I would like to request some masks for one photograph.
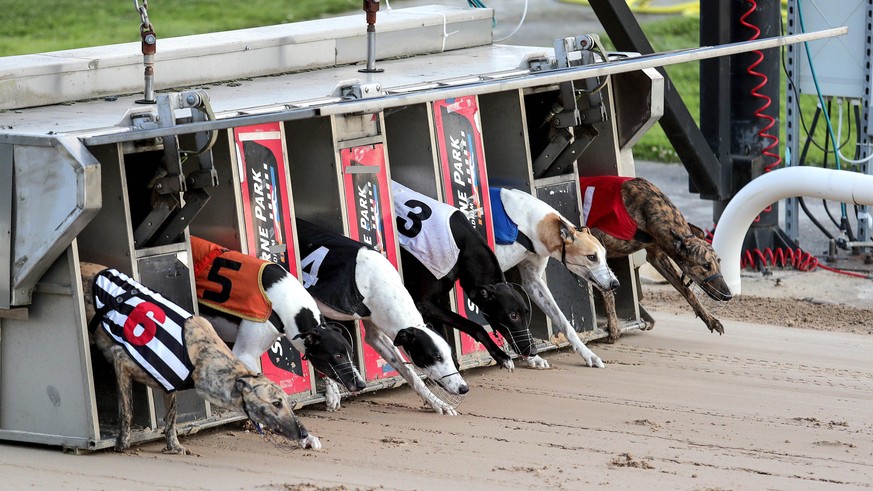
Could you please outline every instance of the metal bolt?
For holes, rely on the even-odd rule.
[[[189,105],[193,105],[195,104],[197,100],[195,96],[193,94],[189,94],[186,99],[186,101]]]

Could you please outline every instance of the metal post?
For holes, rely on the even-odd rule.
[[[156,35],[147,13],[148,5],[147,0],[144,0],[142,6],[139,5],[139,0],[134,0],[134,4],[141,17],[140,31],[142,42],[142,49],[144,69],[144,98],[135,102],[139,104],[155,104],[154,85],[154,59],[156,51]]]
[[[366,14],[367,26],[367,67],[358,71],[364,73],[379,73],[385,70],[375,68],[376,49],[375,26],[377,13],[380,7],[380,0],[363,0],[363,9]]]

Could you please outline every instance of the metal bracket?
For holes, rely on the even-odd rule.
[[[340,95],[346,99],[370,99],[385,96],[381,83],[372,82],[370,83],[356,83],[350,86],[340,87]]]
[[[172,243],[194,219],[209,199],[209,194],[203,189],[218,185],[218,175],[214,168],[211,149],[217,137],[216,131],[194,133],[197,150],[187,151],[180,149],[178,135],[163,136],[164,159],[160,174],[153,179],[152,188],[157,195],[151,211],[134,232],[134,241],[138,248]],[[185,120],[196,123],[215,119],[205,91],[196,90],[161,95],[157,96],[157,124],[163,128],[176,126]],[[183,159],[198,158],[199,168],[185,176],[182,166]],[[191,109],[191,117],[177,117],[177,110]],[[184,204],[181,196],[184,192]]]

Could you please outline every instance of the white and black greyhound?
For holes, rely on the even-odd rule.
[[[495,255],[484,238],[470,223],[461,211],[392,181],[392,191],[399,237],[405,284],[425,320],[435,326],[453,327],[469,335],[484,345],[493,359],[500,365],[510,370],[515,369],[511,357],[495,343],[483,326],[450,310],[446,302],[448,295],[457,280],[471,301],[477,305],[488,322],[532,368],[548,368],[548,362],[539,356],[528,326],[530,308],[525,298],[505,278]]]
[[[549,258],[557,259],[571,272],[595,285],[599,289],[610,292],[619,286],[619,282],[607,265],[605,248],[587,227],[577,227],[548,204],[529,194],[516,189],[490,187],[493,219],[498,238],[495,252],[503,272],[517,266],[522,279],[522,284],[533,300],[552,321],[554,327],[565,336],[577,353],[581,355],[588,366],[604,368],[602,360],[582,342],[575,330],[557,305],[543,277]]]
[[[259,359],[283,333],[291,343],[312,365],[315,370],[343,385],[351,392],[363,390],[366,385],[352,360],[353,349],[338,327],[325,324],[315,301],[298,280],[280,265],[231,250],[197,237],[191,236],[191,243],[200,314],[210,322],[223,340],[233,344],[233,353],[250,369],[259,371]],[[339,391],[327,395],[329,405],[339,405]]]
[[[330,319],[346,321],[360,319],[365,325],[365,341],[398,372],[434,411],[441,414],[457,415],[456,409],[432,393],[404,361],[397,347],[402,348],[414,365],[424,372],[427,377],[450,394],[462,395],[468,392],[468,386],[452,362],[451,349],[444,339],[426,327],[421,316],[395,268],[382,254],[352,239],[330,232],[304,220],[297,219],[297,227],[301,259],[303,285],[316,301],[323,315]],[[340,408],[337,399],[337,406],[327,408],[333,410]]]

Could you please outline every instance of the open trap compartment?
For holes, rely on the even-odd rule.
[[[156,105],[135,104],[139,96],[114,96],[140,92],[143,71],[137,44],[55,53],[50,64],[38,56],[21,57],[11,78],[29,87],[2,104],[17,111],[0,114],[0,227],[7,231],[0,252],[0,438],[90,450],[113,445],[116,406],[113,376],[91,354],[85,317],[79,261],[93,261],[118,269],[196,313],[189,236],[197,235],[221,245],[277,261],[297,275],[302,275],[295,222],[298,217],[377,248],[399,269],[398,252],[388,181],[392,178],[424,194],[458,205],[460,194],[480,200],[482,233],[489,238],[488,185],[509,186],[535,194],[581,225],[578,175],[633,175],[632,146],[662,113],[663,81],[651,68],[666,61],[624,55],[607,63],[592,60],[584,36],[559,40],[554,49],[492,45],[491,10],[420,7],[380,15],[379,66],[384,72],[359,73],[366,49],[362,18],[357,16],[239,31],[217,44],[211,35],[166,40],[155,64]],[[600,308],[586,286],[553,263],[547,271],[548,283],[576,329],[589,338],[605,335],[593,322]],[[262,357],[262,367],[302,405],[323,400],[311,368],[285,345],[277,344]],[[640,325],[644,314],[638,304],[636,258],[612,262],[623,287],[617,293],[618,314],[627,329]],[[363,342],[362,326],[354,322],[348,329],[359,368],[371,390],[395,384],[398,378]],[[239,414],[218,411],[189,391],[180,397],[180,433],[241,418]],[[139,388],[135,398],[135,441],[160,438],[161,395]],[[466,368],[491,363],[491,357],[452,331],[447,337]],[[530,326],[542,350],[559,345],[546,316],[535,310]],[[469,139],[468,158],[457,167],[450,149],[459,127]],[[673,53],[674,62],[700,59],[700,53]],[[729,52],[777,46],[777,40],[733,49]],[[453,185],[456,170],[464,174],[464,189]],[[459,311],[467,305],[458,293],[452,300]]]

